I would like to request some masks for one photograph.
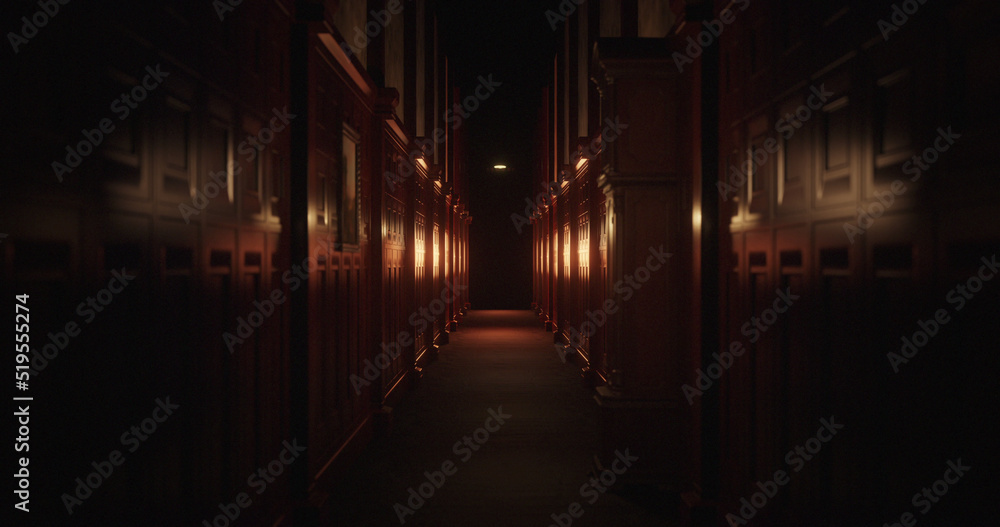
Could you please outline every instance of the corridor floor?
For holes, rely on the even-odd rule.
[[[435,361],[426,368],[420,385],[395,409],[391,433],[370,446],[335,491],[323,523],[338,526],[518,527],[559,525],[615,527],[670,526],[669,510],[662,497],[647,497],[619,482],[603,494],[590,490],[582,497],[580,488],[590,480],[597,440],[597,407],[589,392],[582,387],[578,369],[560,361],[551,338],[530,311],[470,311]],[[425,496],[437,482],[430,498],[411,499],[410,488],[417,492],[423,483]],[[577,520],[565,514],[572,503],[579,503],[583,514]],[[562,524],[554,522],[552,514],[562,515]],[[492,410],[505,423],[490,419]],[[473,448],[462,442],[467,435]]]

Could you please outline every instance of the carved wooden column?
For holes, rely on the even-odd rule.
[[[453,221],[453,207],[454,197],[453,184],[449,182],[442,185],[442,199],[440,212],[441,216],[440,235],[440,269],[441,277],[437,294],[441,293],[452,280],[451,249]],[[445,305],[445,310],[439,317],[441,343],[447,345],[450,341],[450,333],[452,329],[450,305]]]
[[[447,210],[448,218],[448,232],[446,248],[447,253],[446,260],[447,261],[446,284],[455,284],[457,279],[458,272],[457,265],[458,217],[460,205],[460,197],[457,193],[453,184],[451,190],[451,200]],[[454,303],[447,303],[445,309],[445,314],[447,327],[449,332],[455,332],[458,328],[458,320],[456,316],[456,308]]]
[[[539,304],[538,299],[540,295],[539,280],[539,238],[537,218],[531,216],[530,221],[532,232],[532,293],[530,306],[537,316],[539,312]]]
[[[470,248],[471,246],[470,233],[473,216],[467,211],[464,216],[465,223],[463,227],[464,231],[464,235],[463,274],[463,281],[464,289],[462,293],[463,299],[462,311],[463,315],[471,308],[470,275]]]
[[[554,272],[555,268],[554,255],[556,250],[553,235],[554,230],[552,226],[555,209],[555,200],[549,197],[544,197],[545,204],[542,210],[542,216],[540,222],[540,227],[543,231],[543,277],[545,317],[543,321],[546,332],[555,331],[555,315]]]
[[[570,328],[569,316],[570,312],[569,307],[570,286],[568,273],[570,250],[570,243],[567,229],[571,200],[568,183],[561,182],[553,202],[553,241],[555,252],[553,256],[554,262],[553,281],[555,292],[553,315],[553,320],[555,329],[554,340],[556,344],[568,344],[567,332]]]
[[[467,242],[466,230],[467,226],[465,219],[468,215],[465,202],[460,199],[455,214],[455,246],[453,259],[455,263],[455,278],[453,294],[455,295],[452,302],[453,320],[456,325],[460,325],[465,315],[466,294],[461,286],[465,285],[466,262],[465,257]]]
[[[616,449],[640,458],[623,477],[633,481],[665,484],[678,491],[688,488],[693,479],[693,446],[697,437],[693,413],[680,389],[694,367],[696,325],[694,296],[692,207],[696,166],[693,148],[692,78],[679,73],[671,60],[667,39],[600,39],[595,46],[592,71],[601,95],[601,117],[606,149],[601,157],[604,167],[598,181],[607,201],[606,217],[608,272],[606,287],[608,385],[599,387],[596,399],[601,408],[602,448],[597,461],[609,464],[615,457]]]

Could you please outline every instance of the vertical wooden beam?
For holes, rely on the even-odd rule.
[[[719,92],[720,43],[704,47],[697,71],[700,75],[700,99],[701,225],[700,281],[701,331],[700,365],[703,371],[715,362],[714,353],[718,353],[721,345],[720,337],[721,283],[720,273],[729,271],[720,267],[720,230],[722,223],[717,182],[719,176],[720,136]],[[702,503],[693,512],[695,526],[715,526],[717,512],[714,506],[720,494],[720,390],[704,390],[700,402],[700,474]],[[685,19],[696,24],[714,18],[713,1],[688,2]]]
[[[387,32],[384,27],[375,37],[371,37],[367,49],[367,69],[370,76],[378,87],[385,87],[386,81],[386,69],[387,65],[386,56],[386,36]],[[366,17],[370,16],[369,13],[375,12],[379,12],[385,8],[385,0],[367,0]]]
[[[289,198],[290,216],[289,234],[290,242],[290,263],[306,261],[309,254],[309,144],[310,119],[309,108],[310,82],[309,65],[311,32],[310,23],[318,13],[322,17],[322,9],[315,13],[308,2],[300,2],[290,33],[290,111],[298,117],[290,123],[290,194]],[[309,517],[307,503],[310,483],[309,416],[309,287],[301,287],[290,292],[289,343],[289,439],[299,441],[306,449],[300,460],[289,467],[290,475],[291,498],[295,506],[295,525],[307,525]]]
[[[417,7],[414,2],[403,3],[404,37],[404,81],[405,85],[403,99],[404,114],[402,118],[406,126],[411,132],[415,133],[417,129],[417,56],[417,26],[418,22]]]
[[[719,44],[704,48],[701,63],[701,209],[701,366],[703,372],[716,361],[712,355],[720,351],[720,311],[722,307],[720,295],[720,272],[726,272],[720,265],[720,232],[721,224],[719,195],[716,185],[719,169]],[[703,497],[707,503],[713,503],[718,499],[720,490],[720,389],[705,390],[701,398],[701,481]],[[714,525],[715,510],[709,507],[704,514],[706,527]]]
[[[695,432],[694,413],[680,390],[685,376],[696,365],[696,318],[690,309],[695,295],[692,214],[697,165],[690,131],[693,125],[693,80],[673,67],[671,53],[682,44],[673,39],[599,39],[595,53],[595,71],[602,97],[602,118],[609,128],[609,140],[602,159],[603,169],[599,181],[607,200],[608,265],[607,296],[613,306],[607,317],[609,384],[598,388],[596,398],[601,408],[602,445],[598,461],[611,462],[618,450],[628,449],[642,460],[622,477],[637,483],[658,483],[677,493],[689,489],[693,481]]]

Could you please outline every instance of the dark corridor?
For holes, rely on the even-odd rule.
[[[0,132],[0,285],[10,322],[8,414],[13,430],[7,504],[19,526],[290,527],[392,525],[780,527],[992,525],[1000,515],[996,411],[999,406],[1000,200],[995,154],[1000,143],[1000,3],[990,0],[509,0],[168,0],[25,0],[0,7],[4,131]]]
[[[386,438],[368,451],[332,493],[335,497],[328,513],[332,525],[382,526],[404,521],[407,526],[481,526],[545,525],[562,515],[576,502],[584,514],[572,525],[619,526],[673,525],[669,501],[657,501],[615,480],[618,475],[606,475],[602,485],[591,458],[597,446],[597,410],[587,393],[580,389],[580,379],[553,348],[550,336],[539,330],[537,318],[531,311],[471,311],[461,330],[453,335],[448,349],[422,379],[419,390],[393,411],[393,425]],[[642,464],[642,458],[631,451],[626,454],[632,463]]]

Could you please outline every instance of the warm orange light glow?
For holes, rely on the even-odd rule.
[[[506,170],[507,168],[507,166],[506,165],[498,164],[499,165],[495,165],[494,168],[496,170]]]

